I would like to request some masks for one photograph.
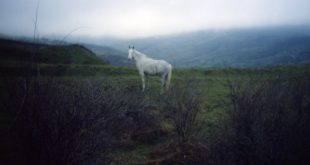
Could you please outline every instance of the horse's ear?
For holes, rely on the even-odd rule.
[[[129,48],[130,50],[130,46],[129,44]]]
[[[131,48],[134,49],[134,46]]]

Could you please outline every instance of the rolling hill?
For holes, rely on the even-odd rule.
[[[100,43],[107,46],[126,52],[129,45],[134,45],[139,50],[154,58],[160,59],[164,59],[176,66],[187,67],[259,67],[277,65],[293,64],[310,63],[310,28],[306,27],[271,27],[269,28],[241,29],[227,30],[209,30],[185,33],[174,35],[125,40],[116,40],[102,39]],[[119,54],[124,57],[128,54]]]
[[[110,64],[118,66],[126,66],[134,64],[132,62],[128,60],[127,55],[127,53],[123,51],[110,47],[106,46],[102,46],[90,44],[83,44],[84,46],[93,52],[100,58],[104,60],[109,62]]]
[[[21,64],[31,62],[43,63],[48,64],[90,64],[88,65],[97,64],[107,64],[107,62],[99,58],[91,51],[84,46],[75,44],[65,45],[55,45],[41,44],[24,41],[13,40],[7,39],[0,39],[0,54],[1,64],[15,63]]]
[[[0,39],[0,48],[1,62],[10,61],[29,61],[34,53],[33,51],[37,50],[35,60],[41,63],[52,63],[69,64],[73,63],[80,64],[104,64],[108,63],[118,66],[126,66],[133,65],[133,62],[127,59],[127,53],[128,45],[134,45],[140,51],[156,59],[164,59],[171,63],[176,67],[259,67],[279,65],[298,64],[310,63],[310,27],[270,27],[268,28],[236,29],[226,30],[206,30],[163,36],[133,39],[102,38],[97,40],[85,39],[83,44],[68,44],[64,45],[44,44],[34,44],[30,42],[9,40],[5,39]]]

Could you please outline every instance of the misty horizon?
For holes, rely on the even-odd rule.
[[[39,0],[26,1],[20,0],[0,1],[0,18],[1,22],[0,29],[0,34],[19,36],[30,36],[33,34],[35,14],[38,4],[38,33],[40,37],[63,36],[70,34],[77,37],[79,36],[93,38],[107,37],[116,38],[138,38],[176,34],[202,30],[225,30],[229,29],[286,26],[308,26],[310,21],[310,1],[302,0],[293,1],[287,0],[278,0],[270,2],[266,0],[260,1],[257,0],[253,1],[240,0],[234,1],[230,0],[210,1],[195,0],[191,1],[179,0],[157,1],[153,0],[149,1],[141,1],[137,0],[131,1],[122,0],[110,1],[90,1],[80,0],[74,1],[46,0],[37,1]]]

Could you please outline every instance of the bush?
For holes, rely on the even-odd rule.
[[[230,165],[291,164],[310,164],[309,153],[310,155],[310,85],[310,80],[308,74],[304,74],[303,77],[280,77],[275,78],[266,76],[241,77],[240,81],[236,78],[228,80],[226,84],[230,92],[228,97],[231,101],[231,105],[228,109],[228,116],[220,118],[216,126],[210,129],[211,133],[206,137],[205,141],[197,140],[190,140],[193,134],[184,126],[193,126],[194,120],[186,120],[192,116],[198,116],[193,113],[187,114],[190,112],[191,106],[196,104],[184,100],[172,101],[165,110],[169,114],[176,131],[178,143],[171,143],[165,148],[159,150],[158,153],[166,153],[169,157],[161,162],[164,164],[220,164]],[[183,94],[181,89],[191,89],[189,88],[180,88],[176,98],[182,98]],[[187,113],[183,113],[182,108],[184,109]],[[177,111],[173,109],[182,109]],[[170,155],[167,153],[175,153]],[[181,128],[180,131],[176,128]]]
[[[200,86],[198,81],[186,80],[185,82],[181,82],[175,83],[171,89],[165,95],[161,96],[160,103],[161,101],[161,113],[166,121],[172,125],[173,129],[173,133],[171,141],[157,150],[152,153],[152,157],[156,160],[161,164],[197,164],[201,163],[204,158],[205,146],[201,143],[197,136],[201,129],[201,122],[199,117],[199,113],[201,113],[201,93],[198,91]]]
[[[25,91],[23,85],[24,80],[16,81],[7,80],[6,89],[2,94],[7,93],[11,96],[2,96],[7,100],[1,103],[1,107],[5,107],[5,111],[9,112],[13,115],[15,119],[10,131],[11,137],[10,143],[15,147],[11,154],[14,159],[10,161],[19,164],[106,164],[112,161],[111,153],[116,147],[118,149],[131,147],[137,141],[142,141],[147,143],[151,141],[148,136],[152,136],[152,140],[157,138],[154,134],[149,135],[148,132],[160,132],[160,126],[154,117],[150,116],[150,111],[142,93],[127,91],[122,88],[112,86],[110,82],[101,80],[87,79],[78,80],[70,78],[45,78],[41,77],[29,82]]]
[[[175,132],[175,139],[177,143],[185,143],[191,140],[195,137],[195,133],[197,133],[197,129],[199,125],[198,116],[200,109],[200,95],[197,88],[197,82],[192,81],[183,82],[183,83],[174,84],[174,86],[166,95],[162,97],[162,112],[170,121],[174,128]]]
[[[310,133],[310,90],[309,86],[310,82],[309,75],[303,78],[291,79],[287,81],[280,79],[276,79],[269,78],[264,80],[260,77],[259,79],[253,78],[247,81],[228,82],[228,86],[231,92],[229,96],[232,102],[232,108],[229,114],[231,119],[227,123],[229,130],[219,130],[214,138],[210,140],[211,144],[210,151],[214,154],[209,155],[216,164],[236,164],[240,165],[245,164],[309,164],[310,160],[308,156],[310,153],[309,145]],[[227,131],[230,132],[223,137],[219,137],[225,134],[221,131]]]

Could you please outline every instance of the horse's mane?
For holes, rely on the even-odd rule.
[[[134,54],[140,58],[141,57],[148,57],[146,55],[136,50],[134,50]]]

